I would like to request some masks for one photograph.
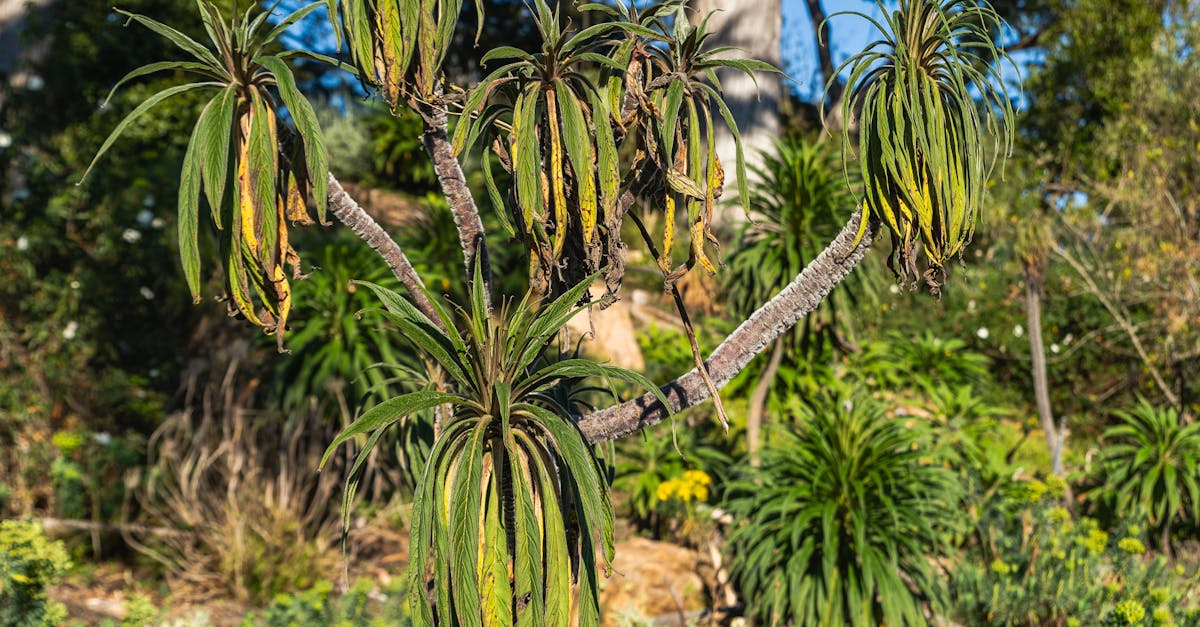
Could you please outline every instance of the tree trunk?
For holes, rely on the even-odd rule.
[[[750,397],[747,418],[747,445],[751,465],[757,467],[759,463],[760,435],[767,397],[782,360],[784,345],[781,337],[775,340],[771,356]]]
[[[813,311],[865,256],[874,238],[873,229],[867,228],[856,246],[855,241],[862,218],[861,209],[856,209],[849,221],[829,246],[806,266],[783,290],[751,315],[713,351],[705,365],[717,390],[724,386],[770,343],[796,324],[802,317]],[[651,393],[585,416],[577,423],[583,434],[593,444],[619,438],[662,421],[671,413],[697,404],[709,398],[708,388],[698,370],[693,370],[660,388],[670,405],[670,411]]]
[[[1167,560],[1172,560],[1172,554],[1170,544],[1170,518],[1167,518],[1164,522],[1160,540],[1160,548]]]
[[[1034,272],[1026,271],[1026,308],[1032,364],[1032,373],[1036,405],[1041,425],[1045,434],[1052,461],[1053,475],[1060,477],[1064,475],[1063,460],[1063,441],[1062,434],[1055,423],[1050,402],[1046,364],[1046,359],[1041,326],[1041,305],[1042,279]]]
[[[711,47],[730,46],[739,49],[726,54],[732,58],[750,58],[762,60],[777,66],[781,66],[781,0],[693,0],[693,23],[715,11],[708,23],[709,32],[714,33],[707,45]],[[739,71],[723,71],[718,74],[725,99],[737,124],[748,166],[760,163],[759,152],[773,150],[773,142],[780,136],[779,106],[782,96],[781,83],[775,75],[759,74],[752,78]],[[725,190],[736,190],[735,145],[732,135],[723,125],[718,125],[716,149],[726,173]],[[729,209],[716,215],[717,223],[741,223],[742,211]]]

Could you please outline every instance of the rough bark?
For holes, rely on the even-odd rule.
[[[329,207],[334,216],[349,228],[382,257],[394,274],[406,288],[415,305],[432,321],[439,326],[443,326],[440,318],[425,292],[423,283],[401,248],[387,233],[343,188],[332,172],[329,176]]]
[[[751,465],[757,467],[759,463],[759,457],[758,453],[761,446],[761,431],[767,397],[782,360],[784,349],[782,338],[777,338],[774,343],[771,356],[750,397],[747,418],[747,446]]]
[[[1034,387],[1036,405],[1040,423],[1045,434],[1052,461],[1053,474],[1060,477],[1064,475],[1063,460],[1063,437],[1055,423],[1050,402],[1045,352],[1043,340],[1041,320],[1041,303],[1042,281],[1036,272],[1026,272],[1026,308],[1032,363],[1032,376]]]
[[[716,388],[720,389],[736,376],[758,353],[803,317],[815,309],[835,286],[863,259],[873,240],[873,235],[869,228],[856,246],[854,242],[862,218],[861,210],[856,210],[849,221],[830,245],[807,266],[777,295],[757,310],[718,346],[705,363]],[[578,424],[584,435],[593,444],[618,438],[661,422],[670,414],[654,394],[648,393],[640,397],[583,417]],[[696,368],[661,387],[671,406],[671,411],[678,411],[697,404],[709,398],[708,388]]]
[[[447,117],[444,111],[425,111],[425,131],[422,138],[424,147],[432,161],[440,186],[453,214],[463,252],[467,277],[473,277],[477,255],[489,303],[492,283],[490,265],[484,230],[478,209],[447,134]]]

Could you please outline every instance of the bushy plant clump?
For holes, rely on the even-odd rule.
[[[1143,536],[1146,528],[1132,523],[1106,532],[1094,519],[1074,515],[1061,505],[1066,483],[1052,478],[1044,482],[1036,479],[1011,483],[994,511],[999,522],[983,535],[984,545],[967,549],[951,569],[948,596],[955,600],[951,617],[962,624],[1018,626],[1052,624],[1083,625],[1193,625],[1200,619],[1196,576],[1181,565],[1173,565],[1160,555],[1148,555]]]
[[[931,559],[946,548],[942,538],[955,517],[955,486],[949,473],[918,445],[919,430],[885,415],[884,408],[864,393],[825,396],[814,408],[805,407],[795,431],[774,430],[758,469],[746,468],[744,478],[730,485],[726,506],[736,522],[728,540],[732,577],[747,602],[747,613],[768,624],[924,625],[927,599],[939,595],[938,575]]]
[[[39,524],[12,520],[0,521],[0,624],[21,627],[50,626],[60,624],[66,617],[66,607],[48,597],[47,587],[55,583],[72,565],[63,542],[47,540]]]

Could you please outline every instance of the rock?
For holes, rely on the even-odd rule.
[[[702,556],[694,551],[672,544],[641,538],[634,538],[617,544],[612,576],[601,580],[600,601],[604,626],[622,625],[622,618],[637,618],[661,625],[681,625],[709,607],[706,587],[703,580],[696,571]]]
[[[644,358],[638,345],[629,306],[623,301],[617,301],[604,310],[594,307],[575,316],[567,325],[573,343],[580,337],[588,336],[582,345],[584,351],[614,365],[624,368],[640,371],[645,368]],[[603,288],[592,287],[592,298],[597,301],[603,294]]]

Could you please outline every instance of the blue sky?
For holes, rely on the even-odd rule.
[[[816,44],[806,3],[801,0],[781,0],[783,12],[782,47],[782,58],[785,72],[797,82],[792,87],[803,99],[812,101],[820,97],[824,87],[820,82],[819,67]],[[878,19],[883,16],[874,0],[824,0],[822,4],[830,17],[831,45],[833,60],[836,66],[877,37],[877,33],[868,21],[856,16],[842,16],[832,17],[834,13],[845,11],[858,11]],[[896,2],[887,2],[888,7],[895,6]]]

